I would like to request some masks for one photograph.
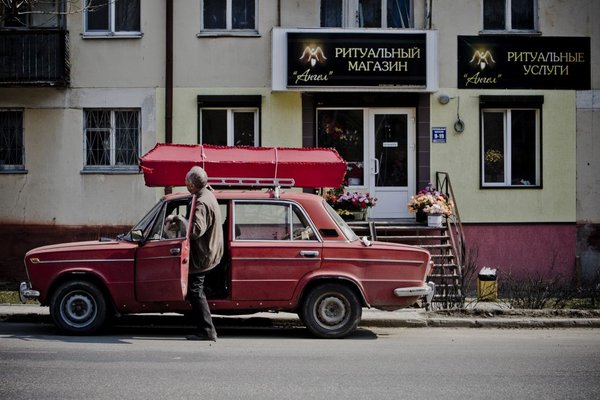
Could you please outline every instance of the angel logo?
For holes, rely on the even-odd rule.
[[[311,68],[315,66],[318,63],[323,64],[327,59],[325,56],[323,51],[320,46],[306,46],[301,57],[300,56],[299,60],[305,63],[310,63]]]
[[[474,53],[472,58],[469,63],[482,71],[488,66],[493,67],[496,63],[493,57],[491,52],[488,50],[482,51],[484,50],[476,50]]]

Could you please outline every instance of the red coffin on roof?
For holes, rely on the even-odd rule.
[[[229,147],[205,145],[159,144],[139,159],[146,186],[185,186],[185,176],[191,167],[197,165],[203,167],[209,176],[209,183],[213,186],[271,186],[275,183],[281,186],[290,186],[310,188],[323,187],[337,187],[341,185],[346,169],[346,163],[339,155],[335,149],[313,148],[276,148],[254,147]]]

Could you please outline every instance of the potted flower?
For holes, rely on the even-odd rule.
[[[324,195],[325,199],[336,211],[341,217],[347,220],[364,220],[368,208],[375,206],[377,199],[373,197],[368,193],[353,192],[345,191],[343,187],[329,191]]]
[[[362,163],[352,163],[349,167],[346,175],[348,186],[357,186],[362,184],[364,172]]]
[[[417,213],[417,222],[424,222],[431,219],[430,225],[439,227],[443,216],[448,216],[452,214],[453,206],[446,195],[436,190],[430,182],[425,188],[419,191],[416,195],[411,197],[407,206],[410,213]]]

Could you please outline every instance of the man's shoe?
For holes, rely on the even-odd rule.
[[[217,340],[217,336],[208,336],[193,334],[195,335],[187,335],[186,338],[187,340],[198,341],[211,341],[216,342]]]

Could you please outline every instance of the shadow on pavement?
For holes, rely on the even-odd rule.
[[[50,317],[46,315],[16,315],[5,318],[0,325],[0,335],[7,337],[25,340],[42,339],[78,343],[103,343],[128,344],[127,340],[131,339],[160,340],[180,339],[185,340],[185,336],[194,333],[195,329],[193,322],[187,317],[182,315],[128,315],[113,319],[109,325],[98,335],[92,336],[72,336],[62,335],[52,323]],[[234,338],[241,339],[262,339],[266,338],[283,339],[317,339],[297,320],[280,320],[261,317],[226,317],[214,316],[213,320],[220,339]],[[377,339],[377,335],[368,329],[360,328],[342,340],[372,340]]]

